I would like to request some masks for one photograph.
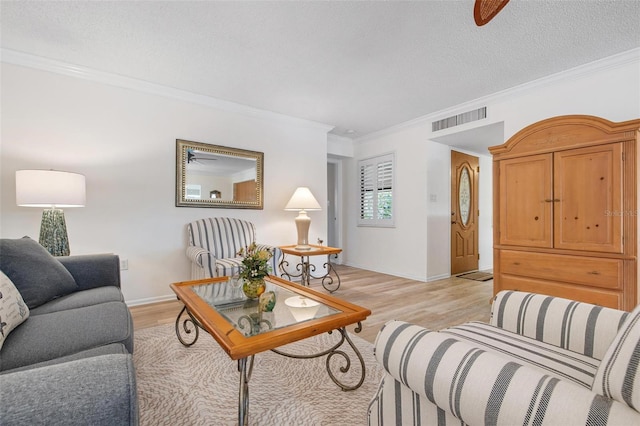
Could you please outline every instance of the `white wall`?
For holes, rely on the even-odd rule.
[[[72,254],[113,252],[129,260],[129,270],[122,273],[124,297],[130,302],[150,301],[172,296],[167,284],[189,278],[189,267],[183,252],[186,245],[185,224],[194,219],[210,216],[234,216],[255,222],[260,240],[274,244],[292,244],[296,238],[293,213],[282,209],[297,186],[308,186],[324,208],[326,200],[326,154],[342,159],[342,199],[343,263],[376,271],[427,281],[449,275],[449,146],[434,142],[430,122],[434,120],[486,105],[490,113],[477,126],[501,122],[506,139],[525,126],[545,118],[563,114],[593,114],[618,122],[640,117],[640,63],[638,50],[629,54],[462,105],[364,138],[351,145],[346,138],[327,136],[328,126],[244,109],[215,107],[221,102],[202,102],[201,97],[162,95],[163,90],[138,90],[97,82],[81,74],[77,77],[7,63],[3,55],[1,82],[2,119],[0,177],[0,237],[38,236],[41,210],[15,206],[15,170],[30,168],[52,168],[83,173],[87,178],[87,207],[65,210]],[[175,208],[175,142],[178,138],[265,152],[265,210]],[[390,152],[396,153],[396,228],[357,227],[357,159]],[[491,268],[490,218],[491,195],[485,186],[492,166],[485,150],[480,150],[481,178],[480,199],[480,269]],[[310,240],[326,236],[326,211],[311,212]],[[459,130],[469,130],[474,125],[464,125]],[[436,194],[436,202],[430,202],[430,194]]]
[[[427,208],[427,191],[426,162],[428,149],[419,129],[408,128],[384,137],[357,144],[354,148],[354,159],[344,160],[344,187],[346,235],[344,245],[343,262],[356,267],[416,279],[424,279],[426,272],[427,249],[425,243],[427,236],[427,222],[425,212]],[[395,228],[357,227],[359,193],[358,188],[357,159],[395,152],[395,184],[393,197],[395,205]]]
[[[285,212],[283,208],[297,186],[309,186],[323,207],[326,199],[327,126],[269,114],[245,113],[220,109],[202,104],[125,88],[19,65],[3,63],[1,73],[1,101],[2,109],[1,154],[0,237],[16,238],[28,235],[38,240],[41,209],[17,207],[15,203],[15,171],[28,168],[57,169],[86,174],[87,204],[85,208],[67,209],[65,213],[72,254],[112,252],[129,261],[129,270],[122,272],[123,293],[129,304],[171,297],[169,286],[171,282],[189,279],[189,267],[184,251],[186,244],[186,223],[199,218],[213,216],[230,216],[250,220],[256,224],[260,241],[278,245],[296,243],[295,212]],[[175,164],[176,138],[264,152],[264,210],[193,208],[175,207]],[[326,236],[326,213],[310,212],[312,219],[310,236]]]
[[[494,142],[500,144],[524,127],[543,119],[559,115],[572,114],[596,115],[616,122],[640,118],[640,49],[630,52],[478,100],[357,140],[354,148],[355,158],[345,164],[345,191],[349,196],[346,236],[348,250],[343,258],[346,264],[377,271],[427,281],[448,276],[450,272],[449,258],[450,170],[450,147],[432,141],[443,133],[453,134],[489,124],[502,123],[504,130],[504,140]],[[396,187],[393,192],[396,203],[396,229],[357,227],[357,179],[356,168],[357,160],[390,151],[396,151]],[[480,160],[481,173],[480,198],[480,269],[492,268],[491,189],[491,160],[484,147],[477,150]],[[488,106],[487,119],[434,135],[431,131],[431,121],[481,107]],[[437,195],[437,201],[430,202],[430,194]],[[467,147],[466,153],[474,152]]]

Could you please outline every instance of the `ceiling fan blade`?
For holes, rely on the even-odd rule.
[[[478,27],[486,24],[498,14],[510,0],[476,0],[474,8],[474,19]]]

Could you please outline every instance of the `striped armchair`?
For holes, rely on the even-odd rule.
[[[640,425],[640,305],[631,313],[554,297],[514,291],[502,291],[494,299],[490,323],[472,322],[436,332],[401,321],[389,321],[379,333],[375,345],[375,357],[385,370],[385,375],[369,407],[368,418],[370,425],[418,425],[422,424],[515,425],[543,424],[556,425]]]
[[[187,225],[188,243],[186,254],[191,262],[191,280],[222,276],[230,276],[239,272],[242,260],[237,254],[240,249],[248,247],[251,243],[256,241],[256,232],[254,224],[244,220],[222,217],[215,217],[197,220]],[[280,255],[279,249],[265,244],[258,244],[259,248],[271,250],[274,255],[270,262],[272,271],[276,271],[276,265]]]

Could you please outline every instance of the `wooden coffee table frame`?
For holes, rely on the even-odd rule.
[[[238,412],[239,425],[248,424],[249,393],[248,388],[255,354],[269,350],[279,354],[293,358],[311,358],[327,356],[327,370],[332,380],[344,390],[355,390],[363,383],[365,372],[364,362],[360,353],[349,337],[344,327],[357,323],[356,332],[361,331],[361,322],[371,314],[370,310],[276,277],[270,276],[266,280],[297,294],[319,302],[339,311],[338,313],[271,330],[252,336],[245,336],[218,312],[192,290],[192,286],[226,282],[230,278],[224,277],[174,283],[170,286],[184,306],[176,319],[176,331],[178,338],[184,346],[190,346],[196,342],[201,328],[211,335],[232,360],[238,360],[238,369],[240,373],[240,382]],[[301,355],[289,354],[276,349],[287,344],[335,330],[342,336],[338,343],[331,348],[312,355]],[[350,345],[358,358],[362,368],[362,376],[359,383],[354,386],[343,385],[331,371],[329,360],[333,355],[339,355],[345,358],[345,365],[339,369],[343,374],[349,369],[351,362],[345,352],[337,349],[345,342]],[[182,337],[182,333],[186,334],[190,339]],[[187,317],[181,320],[186,312]]]

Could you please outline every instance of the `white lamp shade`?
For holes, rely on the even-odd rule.
[[[308,211],[313,210],[322,210],[320,205],[311,192],[308,187],[298,187],[291,198],[285,207],[285,210],[289,210],[293,211],[304,210]]]
[[[46,170],[20,170],[16,172],[16,202],[18,206],[35,207],[81,207],[85,206],[86,200],[86,195],[85,176],[80,174],[62,171]]]

